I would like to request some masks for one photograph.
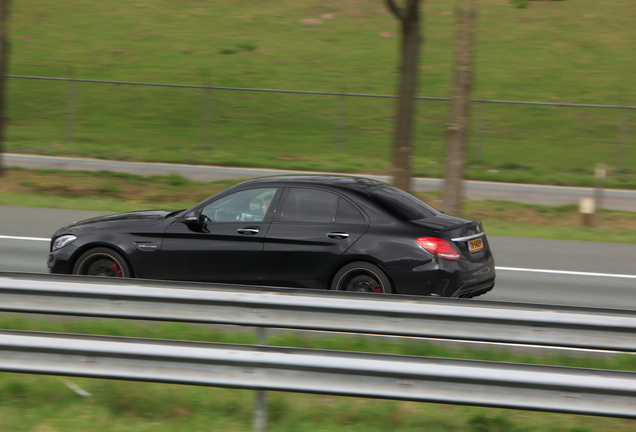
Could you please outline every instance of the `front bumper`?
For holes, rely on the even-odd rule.
[[[76,245],[70,244],[62,248],[50,253],[48,258],[47,265],[49,273],[64,274],[72,274],[72,258],[77,249]]]

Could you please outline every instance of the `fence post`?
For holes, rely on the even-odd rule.
[[[253,422],[253,432],[262,432],[265,430],[267,423],[267,397],[266,391],[257,389],[254,409]],[[263,327],[258,327],[256,330],[256,345],[267,345],[267,328]]]
[[[474,137],[473,142],[471,146],[472,162],[480,162],[482,157],[483,130],[484,114],[484,110],[483,103],[475,103],[474,106],[476,111],[476,115],[474,117],[476,123],[473,136]]]
[[[203,89],[203,96],[201,116],[201,133],[200,142],[202,148],[209,148],[211,144],[211,132],[212,96],[212,89]],[[202,70],[201,73],[203,85],[209,85],[209,72]]]
[[[615,168],[616,171],[619,172],[624,169],[625,150],[627,138],[628,121],[628,117],[629,113],[627,109],[619,109],[619,117],[617,127],[616,159]]]
[[[72,143],[74,140],[74,132],[76,119],[77,97],[77,81],[69,81],[67,88],[67,100],[65,124],[65,132],[64,143]],[[75,71],[72,66],[69,70],[69,74],[71,78],[75,78]]]
[[[336,134],[335,153],[343,153],[346,142],[346,130],[347,100],[345,95],[347,91],[347,85],[342,85],[340,94],[341,93],[338,97],[338,113],[336,121]]]

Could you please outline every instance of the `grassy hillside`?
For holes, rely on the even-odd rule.
[[[255,0],[250,2],[181,0],[107,1],[73,0],[57,3],[40,0],[16,0],[10,22],[12,43],[11,74],[74,77],[97,79],[359,93],[394,94],[397,81],[399,28],[380,0]],[[8,151],[121,159],[356,172],[382,172],[389,169],[394,100],[382,99],[144,87],[82,83],[73,88],[68,83],[10,79]],[[484,0],[480,2],[474,98],[596,104],[636,105],[633,74],[636,69],[636,10],[632,0],[595,0],[532,1],[526,9],[518,9],[508,0]],[[611,168],[610,187],[636,187],[636,112],[599,109],[476,104],[468,177],[475,179],[589,185],[595,163],[605,161]],[[425,4],[421,96],[448,97],[452,78],[453,1],[429,0]],[[449,103],[423,100],[419,108],[413,164],[416,176],[442,176]]]

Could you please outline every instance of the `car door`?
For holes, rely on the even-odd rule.
[[[283,195],[274,219],[267,233],[263,250],[263,263],[262,278],[263,284],[275,286],[319,288],[324,288],[328,286],[331,271],[336,261],[368,228],[367,217],[350,201],[337,193],[318,188],[288,187]]]
[[[265,206],[273,199],[277,199],[278,187],[268,187],[243,190],[226,195],[204,205],[171,224],[164,232],[161,254],[162,278],[172,280],[180,280],[253,284],[259,282],[261,275],[261,263],[260,256],[263,246],[263,240],[269,227],[274,206]]]

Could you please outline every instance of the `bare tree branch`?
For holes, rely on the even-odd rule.
[[[406,12],[404,9],[397,6],[394,0],[386,0],[387,6],[395,16],[399,19],[404,23],[406,20]]]
[[[418,14],[419,10],[419,6],[420,0],[407,0],[406,8],[406,12],[408,16],[412,16],[412,14]]]

